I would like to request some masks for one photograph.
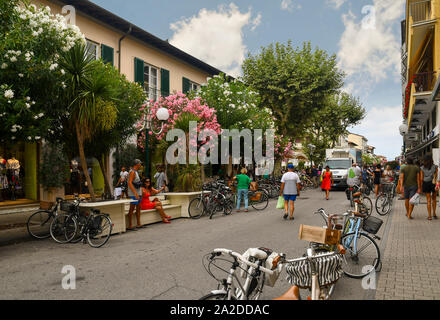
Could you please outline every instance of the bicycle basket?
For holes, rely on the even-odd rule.
[[[343,274],[342,264],[343,260],[342,255],[337,254],[330,256],[313,258],[317,268],[320,287],[321,286],[329,285],[339,280]],[[312,288],[312,277],[310,264],[308,260],[289,263],[286,269],[288,275],[287,278],[290,284],[303,288]]]
[[[262,196],[262,192],[256,192],[255,195],[253,195],[250,199],[250,200],[255,201],[260,201],[260,200]]]
[[[74,212],[76,207],[74,203],[65,201],[62,201],[60,205],[60,210],[63,211],[68,212]]]
[[[377,234],[383,223],[383,219],[382,221],[381,219],[371,216],[370,217],[364,220],[362,229],[371,234]]]

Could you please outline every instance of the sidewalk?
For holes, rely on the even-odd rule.
[[[413,214],[414,220],[408,220],[403,200],[395,200],[394,205],[394,209],[385,250],[382,253],[382,270],[379,275],[375,300],[415,300],[423,299],[425,300],[440,299],[440,219],[436,220],[428,221],[427,216],[426,198],[422,197],[421,204],[415,207]],[[440,217],[440,211],[437,207],[437,215]]]
[[[38,210],[39,206],[37,205],[17,209],[1,210],[0,213],[0,246],[12,244],[17,243],[28,240],[32,240],[28,233],[26,228],[26,224],[27,220],[32,213]]]

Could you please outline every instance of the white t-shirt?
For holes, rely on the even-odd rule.
[[[124,172],[122,171],[120,172],[121,182],[128,181],[127,179],[129,175],[129,172],[125,171]]]
[[[298,195],[297,184],[300,183],[300,179],[297,173],[293,172],[287,172],[282,176],[281,183],[285,183],[283,193],[285,195]]]

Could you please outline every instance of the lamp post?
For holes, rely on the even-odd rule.
[[[156,117],[161,123],[161,127],[159,131],[155,133],[153,126],[153,117],[151,109],[148,102],[145,103],[146,112],[144,118],[144,124],[141,130],[142,132],[145,128],[145,165],[144,169],[145,177],[148,177],[150,173],[149,166],[149,142],[150,130],[154,135],[159,135],[162,133],[165,121],[169,120],[169,112],[167,108],[162,107],[158,109],[156,113]]]

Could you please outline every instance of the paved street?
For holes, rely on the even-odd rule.
[[[440,298],[440,277],[438,273],[440,266],[440,220],[427,221],[426,199],[423,199],[423,203],[416,207],[413,214],[414,220],[409,221],[405,215],[404,201],[395,201],[396,207],[390,225],[390,229],[386,248],[384,252],[383,267],[379,280],[377,290],[376,299],[396,299],[423,300]],[[437,208],[437,215],[439,215]]]
[[[349,206],[343,192],[332,192],[330,201],[324,201],[324,195],[319,191],[306,191],[297,203],[295,222],[283,220],[280,211],[275,209],[275,201],[271,201],[270,208],[263,212],[235,213],[230,216],[217,215],[213,220],[204,218],[197,220],[182,219],[173,221],[172,225],[156,224],[141,230],[112,237],[105,247],[96,249],[80,244],[58,245],[51,240],[23,242],[19,244],[0,247],[0,282],[2,286],[0,298],[8,299],[196,299],[216,288],[216,282],[206,272],[201,263],[203,255],[218,247],[230,248],[242,253],[249,247],[264,246],[286,253],[288,257],[299,257],[304,253],[307,243],[298,240],[299,224],[322,225],[321,217],[313,215],[314,210],[322,207],[331,212],[340,212]],[[375,295],[362,289],[360,280],[344,278],[337,284],[334,299],[371,299]],[[63,290],[61,286],[62,275],[61,270],[65,264],[76,267],[77,285],[76,290]],[[274,288],[265,287],[264,299],[271,299],[283,293],[288,287],[284,271]]]

